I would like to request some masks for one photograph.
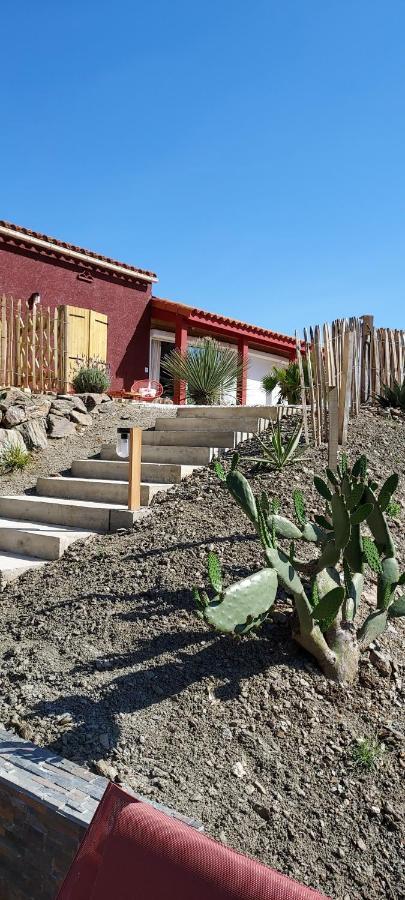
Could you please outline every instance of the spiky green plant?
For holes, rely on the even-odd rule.
[[[278,402],[282,404],[283,400],[292,405],[301,403],[301,384],[299,367],[297,362],[291,361],[286,368],[274,366],[271,372],[265,375],[262,381],[263,389],[270,393],[278,386],[280,393]],[[303,360],[304,383],[307,388],[308,385],[308,374],[306,361]]]
[[[6,442],[0,450],[0,470],[4,473],[18,470],[21,471],[27,466],[30,460],[30,453],[18,445]]]
[[[405,379],[404,377],[402,384],[394,380],[392,387],[384,383],[381,388],[382,393],[376,396],[376,399],[380,406],[384,408],[396,408],[405,411]]]
[[[217,404],[233,391],[236,383],[246,368],[240,356],[233,350],[221,347],[219,343],[207,337],[201,340],[196,346],[190,347],[183,353],[176,349],[164,357],[161,364],[164,371],[172,377],[174,381],[184,381],[187,385],[188,393],[192,401],[198,405],[210,405]]]
[[[234,456],[230,469],[226,472],[221,463],[215,462],[215,472],[255,527],[263,549],[267,566],[276,577],[276,581],[293,597],[296,613],[295,639],[315,657],[326,675],[341,682],[351,681],[357,676],[360,652],[385,631],[389,619],[405,615],[405,594],[398,596],[397,589],[405,584],[405,573],[400,575],[393,541],[384,513],[398,484],[398,474],[389,475],[377,494],[378,485],[367,476],[367,458],[363,456],[357,459],[350,471],[345,456],[335,472],[326,469],[326,480],[315,476],[315,487],[325,503],[324,513],[314,516],[314,523],[307,519],[303,494],[296,490],[293,495],[296,523],[274,512],[274,506],[265,492],[255,497],[248,481],[238,469],[238,455]],[[215,628],[240,634],[258,626],[269,613],[275,601],[274,581],[266,580],[265,569],[223,591],[217,563],[210,563],[210,581],[216,595],[211,599],[195,590],[195,597],[200,615]],[[377,607],[356,627],[354,621],[359,612],[366,565],[377,575]],[[301,560],[296,556],[295,547],[297,541],[305,541],[319,551],[311,560]],[[279,539],[288,542],[288,549],[279,545]]]
[[[280,471],[282,469],[295,461],[299,452],[303,452],[303,448],[299,447],[303,429],[302,421],[297,425],[292,434],[286,441],[283,440],[280,422],[278,422],[276,426],[272,426],[270,440],[264,440],[258,435],[255,436],[263,452],[261,457],[254,457],[250,460],[264,466],[274,468]]]
[[[360,768],[370,770],[376,767],[384,753],[384,745],[375,738],[361,738],[353,746],[351,752],[352,759],[356,766]]]

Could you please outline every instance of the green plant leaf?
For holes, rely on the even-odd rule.
[[[208,574],[211,585],[217,594],[221,594],[223,586],[221,566],[217,553],[211,552],[208,555]]]
[[[364,491],[364,484],[360,482],[354,484],[350,493],[346,498],[346,502],[348,510],[351,511],[355,509],[361,501]]]
[[[318,476],[314,476],[314,484],[317,490],[323,498],[330,502],[332,499],[332,494],[328,486],[324,480]]]
[[[327,529],[325,530],[330,530],[334,529],[332,524],[324,515],[320,515],[316,514],[314,517],[316,523],[321,527]]]
[[[399,617],[405,616],[405,595],[402,596],[394,600],[392,604],[388,608],[388,615],[390,618]]]
[[[326,593],[313,609],[313,616],[316,621],[330,620],[334,620],[344,599],[344,587],[336,587],[327,593]]]
[[[358,641],[362,647],[366,647],[386,630],[387,622],[388,610],[376,610],[369,615],[361,627],[358,632]]]
[[[218,460],[214,460],[212,464],[215,473],[221,482],[226,482],[226,475],[223,467],[220,461]]]
[[[352,524],[359,524],[367,519],[373,509],[373,504],[367,503],[360,506],[351,513],[350,520]]]
[[[376,573],[381,573],[383,571],[379,553],[375,544],[373,540],[367,536],[362,538],[362,550],[366,560],[371,570]]]
[[[368,463],[366,455],[361,455],[355,462],[352,468],[351,473],[353,477],[365,478]]]
[[[387,507],[390,500],[393,494],[396,490],[398,486],[399,480],[399,475],[396,473],[392,473],[386,480],[382,486],[378,495],[377,499],[381,510],[384,511]]]
[[[293,491],[293,500],[295,511],[296,518],[300,525],[304,526],[307,521],[305,507],[304,497],[302,491],[298,489]]]

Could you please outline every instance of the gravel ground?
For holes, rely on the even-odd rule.
[[[2,593],[1,684],[0,718],[19,733],[91,767],[103,760],[109,774],[143,794],[201,819],[208,833],[339,900],[396,900],[405,896],[401,835],[404,819],[401,789],[404,774],[402,653],[405,633],[404,620],[397,620],[378,644],[392,659],[385,676],[364,656],[358,682],[347,689],[328,682],[311,661],[290,639],[291,603],[281,599],[272,618],[257,635],[236,640],[214,634],[194,616],[190,588],[203,583],[208,548],[218,549],[228,580],[239,578],[263,564],[260,549],[247,520],[220,486],[212,472],[205,469],[177,488],[157,497],[151,515],[130,533],[99,537],[72,547],[61,560],[24,576]],[[350,457],[367,449],[373,473],[381,478],[393,469],[401,473],[402,518],[392,526],[403,565],[405,424],[364,411],[350,429]],[[281,475],[255,475],[255,487],[277,491],[288,513],[292,488],[300,484],[307,496],[309,510],[315,505],[312,474],[325,464],[326,449],[308,451],[301,461]],[[381,739],[386,747],[376,768],[367,772],[354,766],[351,751],[356,740],[367,735]],[[241,466],[252,473],[249,443]],[[373,599],[375,585],[369,579],[365,605]]]
[[[160,405],[136,404],[131,401],[122,403],[114,401],[110,404],[103,404],[93,411],[93,425],[83,428],[74,435],[60,439],[48,439],[47,449],[32,454],[30,463],[23,472],[0,475],[0,495],[19,494],[35,486],[38,477],[53,474],[66,472],[74,459],[89,457],[99,453],[101,444],[116,440],[116,431],[118,426],[127,424],[144,428],[152,427],[157,416],[176,416],[176,407],[164,404]]]

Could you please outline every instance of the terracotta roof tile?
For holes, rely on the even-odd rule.
[[[240,329],[255,336],[278,341],[295,348],[296,341],[295,337],[270,330],[219,314],[203,310],[169,300],[165,298],[153,297],[152,299],[155,310],[164,309],[171,310],[191,319],[200,319],[214,324],[228,326]]]
[[[40,240],[44,241],[59,248],[65,249],[68,255],[70,251],[82,254],[94,259],[95,263],[106,263],[120,267],[133,273],[148,276],[148,278],[157,279],[156,274],[150,271],[138,268],[92,251],[66,242],[61,241],[55,238],[33,230],[2,220],[0,220],[0,226],[11,229],[15,232],[17,238],[20,235],[22,239],[31,237]]]

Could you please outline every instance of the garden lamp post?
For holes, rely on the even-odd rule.
[[[117,429],[116,452],[121,459],[128,459],[128,509],[133,511],[139,509],[141,504],[140,492],[141,470],[142,429],[133,427],[120,427]]]

